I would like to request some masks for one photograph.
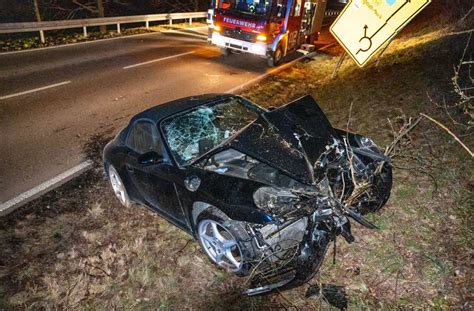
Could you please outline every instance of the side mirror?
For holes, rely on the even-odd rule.
[[[137,160],[139,164],[147,166],[150,165],[157,164],[163,162],[163,159],[161,155],[154,151],[149,151],[151,152],[148,152],[139,156]]]

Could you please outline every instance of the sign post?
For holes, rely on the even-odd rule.
[[[344,9],[330,28],[331,32],[337,40],[360,67],[362,67],[400,31],[412,19],[432,1],[430,0],[351,0]]]

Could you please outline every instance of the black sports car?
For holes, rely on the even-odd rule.
[[[330,242],[340,235],[350,243],[354,240],[350,227],[350,219],[370,228],[377,228],[361,215],[379,210],[389,198],[392,182],[390,159],[369,138],[334,128],[311,96],[304,97],[277,109],[266,110],[242,97],[226,94],[210,94],[181,99],[151,108],[133,117],[130,123],[104,149],[104,168],[117,197],[123,205],[130,206],[133,201],[144,204],[196,238],[211,261],[217,265],[242,276],[251,275],[251,284],[246,294],[258,294],[277,288],[289,288],[302,284],[314,276],[321,264]]]

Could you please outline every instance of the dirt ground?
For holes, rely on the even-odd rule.
[[[313,310],[333,308],[323,298],[316,296],[305,298],[306,289],[315,284],[332,284],[344,287],[349,303],[349,309],[472,309],[474,305],[472,212],[473,202],[473,159],[445,132],[424,119],[411,134],[394,160],[394,187],[388,204],[380,213],[370,218],[382,229],[373,231],[353,225],[356,243],[349,245],[341,239],[337,241],[336,263],[332,263],[331,249],[318,275],[307,285],[294,290],[257,297],[247,297],[240,294],[246,280],[227,274],[211,265],[192,238],[140,205],[125,209],[119,205],[102,174],[100,163],[100,152],[110,133],[92,137],[85,149],[97,165],[94,170],[35,201],[12,214],[0,220],[0,309],[87,309],[240,310],[294,309]],[[461,126],[454,124],[445,111],[431,101],[455,101],[451,80],[454,64],[458,64],[469,35],[445,26],[436,28],[421,26],[395,40],[378,64],[360,70],[351,60],[346,60],[336,78],[330,76],[339,58],[335,49],[260,83],[243,94],[263,106],[277,106],[307,94],[313,95],[336,127],[346,128],[351,104],[352,112],[349,128],[373,138],[381,145],[389,144],[393,138],[390,123],[395,129],[403,120],[423,112],[445,123],[473,148],[472,133]],[[464,118],[463,111],[453,110],[450,115],[458,120]]]

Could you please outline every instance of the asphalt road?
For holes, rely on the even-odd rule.
[[[229,57],[222,57],[217,49],[208,45],[204,40],[195,37],[176,34],[157,33],[148,35],[126,37],[118,39],[21,53],[0,55],[0,202],[4,202],[82,162],[85,157],[81,148],[91,135],[110,129],[117,130],[125,125],[131,116],[149,107],[182,97],[211,92],[225,92],[263,74],[269,70],[264,59],[249,55],[233,55]],[[50,87],[43,90],[21,95],[15,95],[44,87]]]

